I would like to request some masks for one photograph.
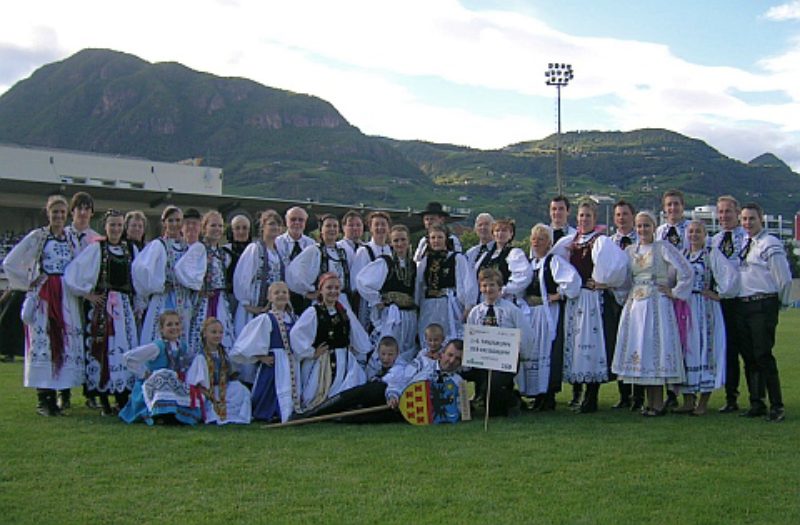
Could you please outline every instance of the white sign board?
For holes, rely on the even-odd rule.
[[[467,324],[464,328],[465,337],[464,342],[464,352],[462,362],[462,366],[480,368],[515,373],[517,369],[518,357],[520,345],[521,333],[520,329],[503,328],[488,326]]]

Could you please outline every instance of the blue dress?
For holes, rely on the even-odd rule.
[[[192,361],[185,344],[181,343],[177,348],[171,347],[163,340],[158,340],[153,343],[158,349],[157,357],[145,363],[149,374],[146,379],[137,379],[128,402],[119,415],[122,420],[129,424],[141,420],[152,426],[155,419],[171,416],[180,423],[193,425],[202,420],[199,404],[192,402],[190,388],[183,379]],[[151,407],[147,406],[149,398]]]
[[[252,416],[254,420],[264,421],[281,420],[281,413],[277,393],[275,377],[275,367],[258,362],[252,393]],[[269,349],[275,349],[285,348],[277,320],[272,312],[266,314],[269,318],[272,328],[270,335]],[[290,331],[294,323],[286,322],[286,332]]]

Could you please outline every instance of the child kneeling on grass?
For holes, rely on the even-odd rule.
[[[126,367],[138,377],[128,402],[118,416],[127,423],[143,421],[150,425],[156,423],[179,423],[193,425],[202,420],[202,415],[198,406],[192,407],[189,385],[185,381],[186,373],[194,357],[189,353],[186,343],[180,339],[182,334],[182,324],[180,315],[175,310],[167,310],[159,316],[159,326],[161,338],[149,344],[138,347],[125,353],[123,359]]]

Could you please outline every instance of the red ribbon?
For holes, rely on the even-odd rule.
[[[201,387],[197,385],[192,385],[194,386],[190,386],[190,408],[194,409],[199,405],[201,410],[201,414],[205,417],[205,399]]]
[[[38,295],[41,300],[45,301],[47,305],[48,333],[49,338],[53,371],[54,377],[58,377],[64,364],[64,352],[66,329],[66,325],[63,313],[63,293],[61,277],[56,275],[49,275],[39,290]]]

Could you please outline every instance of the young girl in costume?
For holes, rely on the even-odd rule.
[[[82,296],[91,305],[88,310],[85,334],[86,364],[86,388],[90,395],[99,394],[103,415],[113,415],[116,411],[110,406],[109,395],[115,394],[118,407],[124,407],[134,383],[134,377],[123,364],[123,354],[139,345],[134,313],[131,265],[133,255],[129,244],[123,241],[124,218],[121,212],[109,209],[104,218],[105,238],[89,244],[67,268],[64,279],[68,290],[78,296]]]
[[[303,410],[314,408],[324,400],[350,388],[363,384],[366,380],[364,365],[370,347],[369,338],[354,313],[340,302],[341,284],[338,274],[328,272],[319,277],[319,302],[306,309],[290,332],[290,342],[293,350],[301,364],[301,376],[302,406]]]
[[[291,309],[288,288],[284,282],[275,282],[269,286],[268,302],[269,310],[255,318],[246,325],[237,339],[231,352],[231,358],[235,363],[256,364],[256,373],[252,391],[252,418],[259,421],[287,420],[300,409],[300,368],[296,358],[291,349],[289,334],[296,321],[296,317]]]
[[[474,271],[468,267],[468,262],[462,254],[447,250],[445,227],[435,225],[428,229],[427,240],[428,250],[417,266],[416,296],[419,300],[420,311],[418,329],[420,340],[424,340],[424,329],[432,322],[444,327],[447,339],[463,338],[463,322],[469,309],[475,304],[478,293],[476,278]]]
[[[634,219],[639,241],[625,249],[629,259],[628,280],[632,287],[628,294],[620,321],[612,370],[623,382],[644,385],[650,406],[641,413],[648,418],[665,414],[663,395],[665,385],[682,384],[686,379],[679,326],[673,304],[673,300],[687,300],[691,294],[693,277],[692,268],[680,252],[667,241],[655,240],[655,217],[649,212],[639,212]]]
[[[162,313],[167,310],[176,311],[181,317],[182,323],[187,334],[192,315],[190,291],[178,283],[175,273],[175,266],[179,259],[186,253],[187,245],[182,239],[181,229],[183,214],[180,208],[170,205],[165,208],[161,216],[163,231],[162,236],[151,241],[134,260],[132,267],[133,283],[137,293],[148,303],[140,334],[140,344],[148,344],[158,338],[158,321]]]
[[[222,425],[230,423],[249,424],[251,420],[251,399],[249,390],[236,379],[237,375],[233,370],[230,359],[222,343],[224,336],[223,324],[215,317],[208,317],[204,320],[201,331],[202,350],[196,355],[187,375],[187,382],[190,386],[192,401],[195,405],[199,402],[205,423]]]
[[[416,342],[418,328],[416,288],[416,265],[411,258],[408,227],[396,224],[391,230],[390,236],[392,248],[392,255],[381,255],[367,265],[359,272],[356,280],[359,293],[371,310],[371,325],[375,328],[371,337],[376,344],[382,337],[391,336],[398,342],[401,353],[408,354],[412,360],[418,348]]]
[[[684,350],[684,362],[686,370],[686,381],[680,386],[684,402],[682,407],[673,411],[697,416],[706,414],[709,399],[713,390],[720,388],[725,384],[726,352],[725,325],[719,300],[737,296],[740,284],[740,275],[737,267],[719,249],[707,247],[705,225],[700,221],[690,221],[686,229],[686,234],[690,247],[684,254],[693,270],[692,293],[688,301],[691,314],[691,321]]]
[[[202,242],[196,242],[189,247],[186,253],[175,265],[175,274],[178,282],[184,287],[194,292],[193,316],[188,332],[189,336],[188,343],[191,352],[196,355],[202,351],[201,331],[206,319],[213,317],[223,324],[223,345],[230,349],[235,338],[231,311],[225,291],[225,276],[230,260],[228,255],[219,244],[224,231],[223,215],[213,209],[204,215],[201,222]]]
[[[175,311],[167,310],[160,315],[158,322],[162,337],[153,342],[136,348],[124,354],[124,363],[130,371],[138,376],[128,403],[120,413],[120,418],[127,423],[133,423],[141,420],[151,425],[155,422],[175,422],[192,425],[203,419],[200,409],[192,403],[189,386],[185,381],[187,371],[193,360],[184,341],[181,340],[182,332],[181,316]]]

